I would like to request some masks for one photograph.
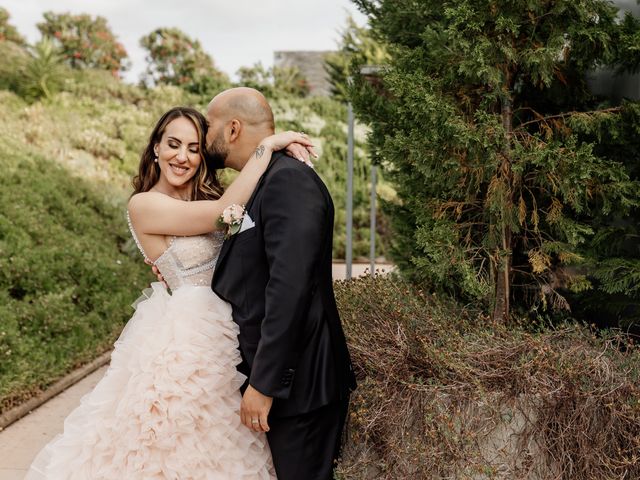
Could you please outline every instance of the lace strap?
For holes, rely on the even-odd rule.
[[[128,226],[131,234],[139,250],[143,256],[146,261],[151,262],[151,261],[146,254],[136,234],[132,224],[128,210],[127,210],[126,214]]]

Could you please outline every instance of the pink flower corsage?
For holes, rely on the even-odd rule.
[[[237,233],[238,233],[242,225],[245,213],[245,208],[241,205],[234,204],[225,208],[217,223],[220,225],[221,229],[225,231],[225,237],[228,238]]]

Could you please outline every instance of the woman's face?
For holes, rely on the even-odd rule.
[[[188,118],[180,117],[170,122],[166,127],[160,143],[156,144],[154,150],[157,156],[161,174],[161,180],[176,188],[186,187],[195,174],[202,160],[199,144],[198,132],[192,122]]]

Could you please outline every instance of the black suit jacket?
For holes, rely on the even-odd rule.
[[[232,305],[234,321],[240,326],[239,343],[243,361],[238,369],[248,377],[249,383],[261,393],[274,397],[271,416],[290,416],[307,412],[347,396],[350,389],[355,388],[355,379],[333,292],[332,277],[332,245],[334,210],[329,192],[314,170],[281,152],[276,152],[246,207],[255,227],[233,236],[223,244],[212,282],[213,291]]]

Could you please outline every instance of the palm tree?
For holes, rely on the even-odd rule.
[[[30,48],[31,57],[25,68],[22,84],[23,93],[25,97],[34,100],[44,97],[50,100],[52,96],[61,87],[64,70],[63,69],[63,58],[56,46],[51,40],[45,37],[39,42]]]

